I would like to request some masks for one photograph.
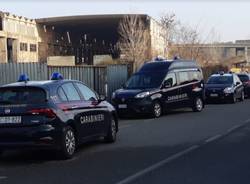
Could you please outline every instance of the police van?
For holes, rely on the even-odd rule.
[[[107,102],[104,97],[101,97],[82,82],[74,80],[64,80],[60,73],[53,73],[51,80],[45,81],[29,81],[26,75],[20,76],[19,82],[5,85],[0,88],[0,153],[6,150],[11,149],[22,148],[53,149],[58,150],[63,158],[71,158],[79,144],[84,142],[102,137],[108,142],[114,142],[116,139],[116,134],[118,130],[118,120],[115,109],[112,105]]]
[[[112,96],[112,102],[120,116],[126,115],[137,114],[135,113],[149,114],[156,118],[161,116],[166,110],[185,107],[191,107],[196,112],[200,112],[204,107],[204,83],[202,71],[195,61],[181,60],[177,60],[170,61],[165,60],[161,61],[152,61],[143,65],[138,72],[132,75],[132,76],[122,88],[114,92]]]

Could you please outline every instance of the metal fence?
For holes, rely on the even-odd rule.
[[[97,66],[47,66],[46,64],[38,63],[9,63],[7,64],[0,64],[0,85],[16,82],[20,74],[25,73],[29,76],[30,80],[48,80],[53,72],[59,72],[63,75],[65,79],[71,79],[78,80],[82,81],[90,87],[99,93],[107,96],[109,101],[111,98],[112,92],[121,87],[122,84],[127,80],[128,76],[128,69],[127,65],[119,65]]]
[[[110,101],[113,92],[117,89],[121,88],[121,87],[126,81],[128,77],[128,65],[109,65],[107,68],[107,85],[108,83],[107,90],[107,97],[109,97],[108,101],[109,99]]]

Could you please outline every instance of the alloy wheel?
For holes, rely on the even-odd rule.
[[[201,99],[199,98],[197,98],[196,103],[196,107],[197,111],[201,111],[203,107],[203,103]]]
[[[65,135],[65,141],[66,151],[67,151],[69,155],[73,155],[75,151],[75,138],[74,133],[73,131],[69,129],[69,131],[68,129]]]
[[[153,109],[154,107],[154,113],[155,117],[160,117],[162,112],[161,105],[157,102],[155,103]]]

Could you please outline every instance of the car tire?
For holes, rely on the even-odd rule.
[[[237,99],[235,93],[231,99],[231,103],[233,104],[237,102]]]
[[[64,129],[64,130],[62,134],[61,147],[60,154],[63,159],[68,159],[72,158],[75,152],[76,148],[76,142],[75,133],[72,127],[68,126]]]
[[[194,112],[201,112],[203,110],[204,104],[203,100],[199,97],[198,97],[194,99],[193,103],[193,107],[192,108]]]
[[[154,102],[153,102],[152,106],[152,110],[151,114],[153,118],[159,118],[162,114],[162,107],[160,103],[161,102],[156,101]]]
[[[112,117],[110,122],[107,134],[104,138],[105,140],[105,142],[110,143],[112,143],[116,141],[117,133],[117,129],[115,119]]]
[[[244,90],[241,94],[240,101],[244,101],[245,97]]]

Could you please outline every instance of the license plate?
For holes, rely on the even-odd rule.
[[[123,109],[127,108],[127,104],[120,104],[119,103],[118,108]]]
[[[21,123],[21,116],[10,116],[6,117],[0,117],[0,124],[10,124]]]
[[[218,94],[210,94],[211,97],[218,97]]]

